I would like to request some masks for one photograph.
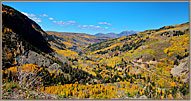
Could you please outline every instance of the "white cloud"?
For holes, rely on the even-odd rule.
[[[22,13],[28,17],[36,22],[41,23],[42,21],[42,19],[41,18],[37,18],[37,16],[33,14],[22,12],[20,13]]]
[[[44,14],[38,16],[42,17],[48,17],[48,15]]]
[[[104,27],[104,29],[108,29],[108,27]]]
[[[62,20],[60,21],[54,21],[52,22],[61,26],[69,25],[73,25],[73,26],[78,22],[74,21],[69,21],[63,22]]]
[[[56,25],[57,24],[61,26],[65,25],[65,22],[61,21],[56,21]]]
[[[61,26],[65,25],[65,21],[64,23],[61,19],[61,21],[53,21],[53,23],[55,23]]]
[[[109,28],[108,27],[104,27],[92,25],[78,25],[77,27],[82,29],[86,29],[97,30],[103,31],[104,30],[108,30]]]
[[[88,25],[79,25],[76,27],[83,29],[87,29],[88,27]]]
[[[88,28],[90,26],[88,25],[78,25],[77,27],[84,29],[84,28]]]
[[[28,14],[24,12],[20,12],[23,14],[27,16]]]
[[[36,15],[23,12],[20,12],[29,17],[36,17]]]
[[[50,17],[49,20],[54,20],[54,19]]]
[[[105,22],[100,22],[97,24],[106,25],[112,25],[112,24]]]
[[[78,22],[75,21],[68,21],[68,23],[74,24]]]
[[[83,25],[83,27],[88,27],[88,25]]]
[[[95,28],[101,28],[101,26],[95,26]]]
[[[43,22],[42,21],[42,19],[38,18],[34,17],[36,18],[33,18],[33,20],[39,23]]]
[[[54,20],[52,22],[60,26],[73,26],[77,27],[81,29],[85,29],[96,30],[101,30],[99,31],[107,30],[110,28],[108,27],[104,27],[93,25],[85,25],[77,24],[77,21],[61,21],[63,20],[59,21],[55,21],[53,18],[52,20]],[[107,24],[106,23],[105,21],[103,24]],[[108,23],[107,23],[108,26],[110,24]],[[49,18],[50,20],[52,19],[51,18]]]
[[[53,23],[56,23],[56,21],[53,21]]]
[[[89,25],[90,28],[94,27],[94,25]]]
[[[83,26],[81,25],[76,26],[79,27],[79,28]]]

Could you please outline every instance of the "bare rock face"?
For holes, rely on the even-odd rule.
[[[185,58],[181,60],[180,59],[180,64],[177,66],[173,66],[175,67],[171,69],[171,71],[172,75],[176,76],[180,76],[185,75],[186,78],[182,80],[185,82],[189,82],[189,58],[187,57]]]
[[[45,57],[44,56],[33,51],[29,51],[28,56],[28,60],[29,64],[35,64],[39,66],[50,66],[51,60]]]
[[[60,69],[61,67],[59,64],[55,63],[53,63],[51,59],[47,58],[41,54],[39,54],[33,51],[29,50],[29,51],[25,53],[24,58],[22,56],[18,56],[17,59],[19,61],[21,61],[22,58],[23,64],[36,64],[34,65],[49,67],[47,68],[51,71],[56,70],[56,71],[60,70],[61,73],[63,71]]]
[[[58,68],[62,67],[56,63],[55,63],[53,64],[48,68],[51,70],[58,70]]]

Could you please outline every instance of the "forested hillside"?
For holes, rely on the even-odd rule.
[[[52,31],[43,31],[40,26],[23,14],[13,8],[3,5],[2,12],[3,21],[2,44],[3,55],[2,59],[3,63],[2,73],[3,79],[3,99],[70,99],[68,98],[77,99],[82,99],[86,98],[95,99],[139,99],[189,99],[189,33],[189,23],[185,23],[174,25],[165,26],[158,29],[147,30],[126,36],[115,38],[110,38],[102,36],[91,35],[83,33],[56,32]]]
[[[69,61],[72,67],[85,71],[95,77],[91,82],[87,82],[86,85],[82,85],[77,82],[75,84],[61,85],[57,86],[45,87],[46,90],[43,90],[44,88],[39,89],[39,91],[48,93],[53,94],[57,94],[62,98],[68,97],[81,98],[92,98],[96,99],[117,98],[136,98],[175,99],[188,98],[189,91],[187,90],[189,87],[189,66],[188,62],[189,50],[189,23],[184,23],[176,25],[166,26],[159,29],[148,30],[135,34],[118,38],[110,39],[89,45],[87,45],[83,48],[82,53],[78,54],[75,58],[70,58]],[[59,90],[54,90],[58,88],[63,88]],[[70,87],[74,87],[71,89],[66,87]],[[78,90],[79,85],[81,89]],[[65,55],[63,52],[63,56]]]

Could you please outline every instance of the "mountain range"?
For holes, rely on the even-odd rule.
[[[98,36],[102,36],[110,38],[116,38],[124,36],[126,36],[138,33],[138,31],[124,31],[118,34],[116,33],[109,33],[103,34],[105,33],[98,33],[94,35]]]

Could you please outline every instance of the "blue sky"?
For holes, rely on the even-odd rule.
[[[43,30],[48,31],[69,32],[86,33],[90,34],[103,33],[108,33],[110,32],[119,33],[123,31],[142,31],[150,29],[156,29],[162,27],[166,25],[172,25],[177,24],[184,23],[189,21],[189,2],[3,2],[3,4],[10,6],[16,9],[26,15],[30,18],[34,20],[41,26]]]

